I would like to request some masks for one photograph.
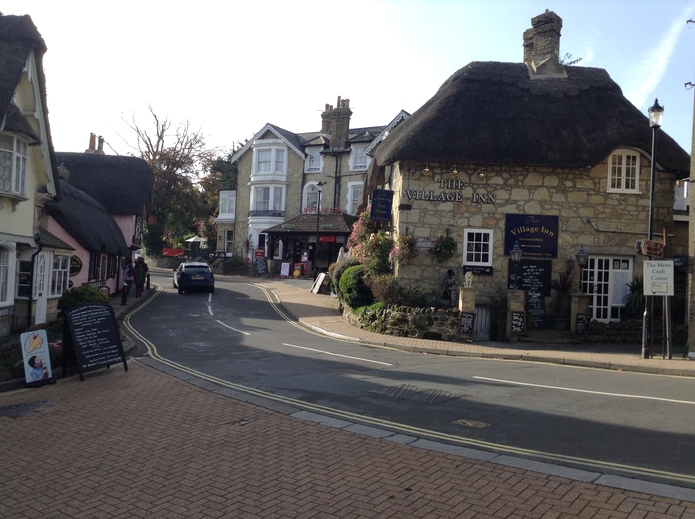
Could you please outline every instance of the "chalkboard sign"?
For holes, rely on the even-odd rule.
[[[511,323],[511,332],[520,334],[525,332],[525,312],[511,312],[512,316]]]
[[[522,259],[519,263],[519,265],[515,265],[513,261],[509,260],[508,271],[508,288],[511,289],[532,290],[536,292],[540,292],[546,297],[551,296],[551,286],[552,264],[550,260],[526,260]],[[517,273],[519,278],[517,281]]]
[[[460,326],[459,333],[466,334],[470,334],[474,333],[474,328],[475,314],[473,313],[461,312]]]
[[[528,290],[526,293],[526,302],[528,311],[530,314],[531,325],[532,329],[541,329],[545,328],[546,309],[545,308],[545,298],[542,292],[534,290]]]
[[[113,308],[109,305],[89,303],[72,308],[66,312],[66,321],[77,364],[80,380],[84,381],[84,371],[122,362],[126,371],[128,370],[127,364],[120,337]]]
[[[280,275],[283,279],[289,277],[290,265],[291,264],[287,262],[283,262],[281,265],[281,270]]]
[[[576,322],[575,333],[577,334],[588,335],[589,333],[590,318],[591,316],[587,314],[577,314],[576,318]]]
[[[255,258],[256,262],[256,275],[266,275],[267,273],[267,261],[265,257],[257,257]]]

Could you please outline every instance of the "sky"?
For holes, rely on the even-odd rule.
[[[695,22],[695,0],[353,0],[349,2],[328,0],[197,0],[121,0],[117,2],[70,0],[2,0],[2,14],[29,14],[49,48],[44,57],[49,115],[54,147],[58,152],[78,152],[88,148],[90,132],[104,137],[107,154],[135,154],[135,134],[128,126],[134,122],[149,133],[155,132],[151,112],[172,122],[172,130],[184,123],[203,135],[208,148],[218,148],[222,154],[253,137],[267,122],[296,133],[319,131],[325,104],[336,105],[338,97],[350,100],[352,128],[386,125],[403,110],[414,114],[452,74],[472,61],[523,62],[523,32],[531,26],[531,19],[549,8],[563,19],[559,54],[581,59],[579,65],[605,69],[627,98],[645,114],[656,98],[665,109],[661,128],[691,154],[694,90],[685,85],[695,81]]]

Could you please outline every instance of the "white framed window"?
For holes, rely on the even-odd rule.
[[[31,287],[32,283],[31,278],[31,261],[18,261],[17,268],[16,297],[19,298],[29,298],[31,291]]]
[[[351,146],[350,165],[350,170],[357,171],[363,171],[367,169],[369,162],[369,158],[366,153],[367,144],[356,144]]]
[[[12,300],[9,288],[10,260],[10,250],[0,246],[0,304],[9,302]]]
[[[284,148],[278,147],[265,147],[261,148],[254,148],[254,172],[257,174],[285,173],[286,151]]]
[[[639,193],[639,174],[640,166],[639,153],[631,150],[617,150],[609,156],[608,163],[608,175],[607,192],[626,192]]]
[[[355,215],[362,198],[364,187],[364,182],[348,182],[348,197],[346,207],[346,211],[348,214]]]
[[[492,266],[493,236],[493,231],[486,229],[464,229],[463,250],[463,265],[470,266]]]
[[[219,213],[218,217],[225,217],[229,218],[235,215],[236,207],[236,190],[220,190],[220,202]]]
[[[57,297],[62,295],[68,288],[70,264],[70,256],[64,255],[54,255],[51,273],[51,281],[48,296],[51,297]]]
[[[8,135],[0,135],[0,194],[4,193],[24,197],[26,189],[26,180],[28,149],[28,144],[19,138]]]
[[[252,197],[252,210],[259,212],[277,212],[284,211],[284,186],[272,185],[270,186],[257,186],[253,188]]]
[[[323,169],[323,157],[320,152],[322,148],[309,148],[305,151],[307,152],[307,157],[305,161],[305,172],[309,173],[314,172],[321,172]]]
[[[224,249],[226,253],[233,253],[233,243],[234,233],[233,229],[227,229],[226,228],[224,236],[225,242],[224,247],[226,248]]]
[[[303,207],[306,212],[315,212],[319,204],[319,188],[316,182],[312,182],[305,185],[303,192]]]

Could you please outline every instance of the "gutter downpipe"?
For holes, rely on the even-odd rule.
[[[38,249],[33,253],[31,259],[31,263],[30,276],[31,282],[28,300],[27,328],[30,328],[32,325],[32,315],[33,295],[34,285],[35,263],[35,259],[37,255],[41,253],[42,249],[42,245],[40,241],[40,235],[38,234],[34,237],[38,245]]]

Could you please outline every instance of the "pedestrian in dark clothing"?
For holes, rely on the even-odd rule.
[[[142,296],[147,275],[148,268],[142,257],[139,257],[135,264],[135,277],[136,297]]]

